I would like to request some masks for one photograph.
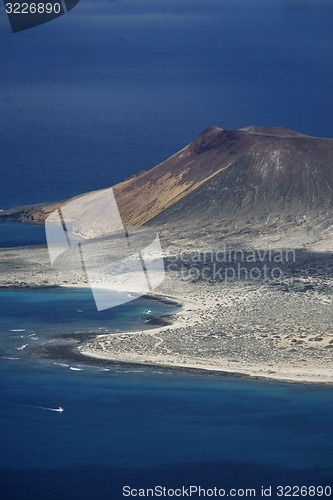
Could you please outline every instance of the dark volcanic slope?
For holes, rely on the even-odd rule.
[[[263,129],[256,127],[238,130],[220,129],[213,126],[205,131],[192,143],[159,165],[113,187],[123,221],[129,229],[137,227],[148,222],[161,224],[180,221],[196,224],[204,222],[237,218],[245,224],[247,219],[260,221],[269,218],[276,217],[286,221],[309,216],[326,218],[331,214],[333,202],[333,140],[310,137],[280,128]],[[56,208],[56,204],[17,211],[17,217],[33,220],[43,219]]]
[[[207,219],[241,216],[260,218],[275,215],[287,220],[299,216],[326,214],[332,210],[333,202],[333,140],[312,138],[280,129],[265,129],[252,128],[244,130],[231,130],[209,129],[188,147],[194,160],[206,158],[210,161],[223,160],[226,167],[209,178],[187,196],[178,201],[162,213],[155,220],[161,222],[186,218]]]

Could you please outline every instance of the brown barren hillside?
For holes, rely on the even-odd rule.
[[[273,221],[282,224],[302,224],[310,220],[316,220],[316,224],[331,223],[333,203],[333,140],[316,138],[279,128],[268,128],[250,127],[243,129],[223,129],[212,127],[204,131],[196,140],[168,159],[150,170],[117,184],[113,188],[123,222],[129,231],[148,223],[162,224],[173,223],[194,226],[215,222],[226,225],[226,221],[237,220],[234,225],[245,227],[248,223]],[[3,215],[31,221],[43,220],[63,203],[21,208],[9,211]],[[80,226],[80,233],[91,236],[91,232],[85,230],[84,217]],[[83,195],[75,198],[79,202],[84,199]],[[102,194],[104,190],[94,192]]]

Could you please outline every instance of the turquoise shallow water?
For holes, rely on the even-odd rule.
[[[1,336],[0,347],[0,355],[16,356],[27,352],[30,348],[42,343],[49,342],[59,334],[80,333],[86,334],[125,331],[147,328],[153,326],[154,316],[158,316],[173,313],[178,307],[165,304],[143,297],[122,306],[98,312],[90,289],[52,288],[27,290],[4,290],[0,292],[0,332]]]
[[[53,336],[64,331],[91,331],[92,326],[112,330],[132,328],[146,320],[148,309],[153,314],[171,312],[172,307],[142,298],[104,316],[94,311],[92,300],[87,290],[49,289],[45,290],[0,292],[1,322],[1,339],[6,359],[0,359],[0,438],[1,442],[0,475],[2,498],[39,499],[53,498],[84,499],[107,498],[122,499],[122,486],[151,487],[160,484],[173,488],[186,484],[240,488],[274,484],[331,484],[333,456],[333,395],[330,387],[304,386],[208,375],[198,375],[160,368],[145,368],[122,365],[98,366],[76,362],[61,363],[50,360],[29,359],[25,354],[33,342],[30,332],[34,332],[41,342],[52,340]],[[63,414],[50,410],[60,406],[64,408]],[[27,347],[23,351],[16,350],[26,343]]]

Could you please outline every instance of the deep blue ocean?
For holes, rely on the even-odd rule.
[[[295,485],[332,485],[333,441],[333,401],[331,387],[306,386],[203,374],[185,373],[169,369],[114,364],[107,366],[68,360],[31,357],[31,348],[54,341],[61,332],[101,333],[142,328],[150,315],[174,313],[175,307],[142,298],[128,305],[97,313],[89,290],[34,289],[36,290],[0,291],[1,320],[0,370],[1,374],[0,397],[0,477],[1,499],[121,499],[124,485],[136,488],[163,486],[171,488],[194,485],[210,488],[255,488],[259,497],[260,486]],[[60,406],[64,413],[53,411]]]
[[[0,210],[15,205],[65,199],[72,195],[111,185],[138,171],[151,168],[183,147],[209,126],[242,127],[254,124],[260,126],[280,126],[317,136],[333,137],[333,35],[332,31],[333,3],[327,0],[80,0],[80,4],[67,15],[37,28],[12,34],[1,2],[0,7],[0,143],[1,157]]]
[[[0,221],[0,248],[7,248],[20,246],[39,245],[46,245],[46,238],[45,229],[43,224],[29,224],[13,221]]]
[[[80,0],[78,6],[61,18],[34,29],[12,34],[1,2],[0,7],[0,210],[22,204],[60,200],[82,192],[112,185],[141,170],[150,168],[182,148],[211,124],[222,127],[281,126],[315,136],[333,137],[333,1],[325,0]],[[32,350],[67,333],[84,335],[131,330],[152,326],[151,317],[175,312],[175,308],[142,298],[121,307],[97,314],[89,290],[51,289],[0,292],[0,500],[71,500],[121,500],[124,484],[136,488],[163,486],[173,488],[192,485],[213,488],[256,488],[259,498],[261,486],[292,485],[333,485],[333,395],[331,387],[290,384],[164,369],[121,365],[106,365],[34,357]],[[44,227],[4,222],[0,226],[0,248],[45,243]],[[64,413],[51,411],[63,406]],[[274,487],[271,498],[278,498]]]

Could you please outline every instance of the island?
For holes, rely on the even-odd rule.
[[[153,298],[174,301],[182,306],[172,318],[155,328],[136,332],[99,334],[70,343],[72,355],[111,362],[165,366],[189,370],[208,370],[226,375],[248,376],[306,383],[333,383],[333,140],[311,137],[278,127],[266,128],[252,126],[241,129],[208,128],[196,140],[168,159],[150,170],[142,172],[110,188],[89,193],[89,205],[85,194],[57,203],[19,207],[1,212],[0,219],[42,224],[69,203],[75,202],[76,214],[72,221],[75,232],[83,240],[93,240],[97,245],[85,249],[96,266],[112,257],[119,260],[124,257],[123,235],[113,219],[101,212],[96,222],[96,203],[112,189],[126,235],[133,239],[128,249],[128,257],[158,235],[164,259],[165,278],[150,294]],[[75,265],[73,255],[61,256],[52,267],[46,246],[1,249],[0,285],[2,289],[53,286],[90,287],[86,268]],[[101,288],[110,286],[101,275],[99,284]],[[141,292],[132,287],[125,292],[135,294]]]

